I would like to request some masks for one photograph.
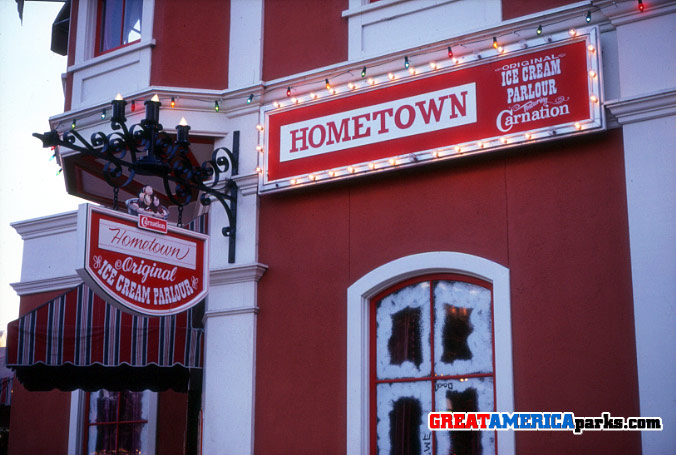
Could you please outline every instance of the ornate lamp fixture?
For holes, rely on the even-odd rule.
[[[114,190],[114,209],[117,208],[119,188],[124,187],[133,181],[136,175],[161,177],[168,200],[178,206],[178,227],[182,225],[182,208],[192,201],[194,193],[202,192],[199,200],[202,205],[209,206],[212,197],[221,203],[227,214],[229,225],[222,228],[222,234],[229,238],[229,262],[233,263],[235,259],[236,212],[238,187],[231,177],[238,174],[239,142],[239,131],[234,131],[232,150],[222,147],[213,151],[211,158],[200,165],[193,165],[188,155],[190,142],[188,137],[190,128],[183,118],[177,127],[177,137],[175,141],[164,131],[159,121],[160,100],[156,95],[145,103],[147,116],[140,123],[127,128],[125,112],[126,101],[119,94],[112,102],[111,133],[97,132],[93,133],[89,142],[73,129],[61,134],[54,130],[41,134],[32,134],[43,142],[43,147],[62,146],[104,161],[103,177]],[[230,170],[230,178],[223,176]]]

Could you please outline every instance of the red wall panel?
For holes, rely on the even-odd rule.
[[[158,393],[156,453],[164,455],[183,455],[185,448],[185,440],[187,424],[187,404],[188,397],[187,393],[178,393],[170,390]]]
[[[230,0],[193,0],[186,2],[175,0],[156,0],[153,33],[156,44],[152,51],[151,74],[151,85],[201,88],[202,89],[225,89],[228,84],[228,70],[230,15]]]
[[[265,0],[264,8],[263,79],[270,80],[329,65],[347,60],[348,40],[347,19],[342,17],[342,11],[348,9],[348,0],[326,0],[318,1],[296,0]]]
[[[502,12],[503,20],[505,20],[536,13],[549,9],[560,7],[569,4],[576,3],[576,0],[502,0]]]
[[[27,392],[16,379],[13,385],[9,445],[9,455],[66,454],[68,449],[70,402],[70,392],[51,391],[47,392]]]
[[[597,416],[604,411],[628,417],[639,413],[622,142],[621,132],[616,131],[541,145],[494,155],[434,165],[260,198],[260,261],[270,266],[260,283],[258,296],[260,309],[257,332],[256,452],[260,454],[298,450],[309,453],[345,453],[346,288],[374,268],[399,257],[426,251],[457,251],[484,257],[510,268],[516,410],[523,411],[573,411],[579,415]],[[604,452],[640,452],[639,433],[591,433],[576,437],[571,433],[523,432],[517,434],[517,449],[524,453],[583,453],[591,447]]]

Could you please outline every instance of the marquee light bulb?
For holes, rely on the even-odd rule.
[[[297,180],[295,179],[291,179],[290,181],[291,185],[295,185],[297,182]]]
[[[590,101],[594,102],[592,103],[597,103],[599,101],[597,96],[595,95],[591,95],[590,97]]]
[[[310,98],[314,100],[317,99],[317,94],[316,94],[313,92],[310,93]]]
[[[532,134],[528,133],[524,133],[526,134],[524,135],[526,140],[530,140],[532,138]]]
[[[361,76],[363,79],[366,75],[366,66],[364,66],[361,72]]]
[[[638,8],[640,12],[643,12],[644,10],[644,6],[642,0],[638,0]]]
[[[410,67],[408,70],[411,75],[415,75],[416,73],[416,71],[414,67]]]
[[[373,85],[375,84],[375,80],[373,78],[369,78],[367,81],[369,85]]]
[[[503,137],[502,136],[500,140],[502,144],[506,144],[508,142],[507,138]]]
[[[406,56],[405,55],[404,64],[405,69],[409,69],[410,64],[409,61],[408,57]]]
[[[448,46],[448,58],[453,58],[453,54],[451,46]]]
[[[440,152],[436,150],[432,153],[434,158],[438,158],[440,156]]]
[[[263,152],[264,150],[263,146],[259,145],[257,147],[256,145],[256,150],[259,152]]]
[[[331,170],[327,172],[329,176],[330,177],[334,177],[336,173],[334,172],[336,171]]]
[[[326,89],[330,91],[331,90],[331,86],[329,82],[329,79],[327,78],[326,77],[325,82]]]
[[[260,131],[264,131],[264,126],[260,124],[259,123],[256,127],[257,130]]]
[[[394,74],[390,72],[389,74],[388,72],[388,78],[391,80],[395,80],[395,76]]]
[[[298,104],[298,99],[296,97],[292,97],[291,100],[292,103],[294,104]]]
[[[275,101],[274,103],[273,101],[273,105],[275,108],[279,108],[281,106],[279,102]]]
[[[588,51],[591,53],[595,53],[595,51],[596,51],[594,46],[590,44],[589,46],[588,44]]]
[[[347,170],[349,173],[353,173],[355,172],[355,168],[351,166],[349,166],[348,165]]]
[[[174,108],[176,103],[175,102],[175,98],[173,97],[171,97],[170,104],[171,108]]]
[[[396,159],[392,158],[390,158],[389,161],[390,165],[392,165],[392,166],[396,165]]]
[[[493,44],[492,44],[495,49],[497,49],[499,45],[497,40],[496,37],[493,37]]]
[[[308,178],[310,181],[314,181],[316,180],[316,176],[314,174],[310,174],[308,177]]]
[[[290,85],[287,89],[286,94],[287,97],[290,97],[291,95],[291,88]]]
[[[542,25],[539,25],[536,31],[536,33],[538,36],[542,35],[543,30],[542,29]]]
[[[577,31],[573,28],[572,27],[569,31],[569,35],[572,37],[578,36],[577,35]]]
[[[483,142],[479,141],[477,144],[479,148],[484,148],[485,144]]]
[[[454,150],[455,150],[456,153],[460,153],[462,149],[461,148],[460,146],[455,146]]]
[[[248,98],[247,99],[247,104],[251,104],[252,100],[253,102],[254,94],[250,94]]]
[[[105,120],[106,116],[106,110],[104,110],[106,109],[102,110],[101,117],[102,120]]]
[[[502,46],[498,46],[498,48],[497,49],[499,54],[503,54],[505,51],[503,47]]]
[[[71,129],[75,129],[76,127],[76,119],[73,119],[71,125]]]
[[[576,122],[574,125],[576,129],[577,130],[581,130],[582,126],[579,122]]]
[[[597,74],[594,70],[590,70],[589,72],[589,76],[592,78],[594,78],[598,75]]]
[[[331,88],[330,87],[329,92],[332,96],[333,95],[337,93],[335,89]]]
[[[436,63],[434,62],[430,62],[429,65],[432,70],[436,70],[438,67]]]
[[[220,110],[219,102],[217,101],[213,102],[215,103],[214,106],[214,110],[217,112],[221,111]]]
[[[588,23],[590,23],[592,18],[591,12],[592,11],[588,10],[586,15],[585,20]]]
[[[256,167],[255,171],[257,172],[255,173],[262,174],[262,168],[258,167]]]
[[[352,90],[353,90],[357,87],[356,86],[354,83],[350,82],[349,84],[348,82],[348,88]]]
[[[374,170],[375,168],[375,163],[371,162],[372,163],[368,163],[370,164],[368,165],[371,170]]]

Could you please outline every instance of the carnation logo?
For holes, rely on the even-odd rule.
[[[167,221],[160,219],[141,214],[139,214],[138,223],[138,227],[144,229],[164,234],[167,234],[168,230],[167,225],[168,227]]]

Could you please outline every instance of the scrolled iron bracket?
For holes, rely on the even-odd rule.
[[[163,130],[161,124],[145,120],[128,128],[125,122],[112,120],[111,125],[113,133],[94,132],[88,141],[74,129],[61,134],[54,130],[41,134],[34,132],[33,136],[41,140],[44,147],[61,146],[105,162],[103,170],[103,178],[112,188],[122,188],[131,183],[137,175],[161,177],[166,195],[170,201],[180,207],[184,206],[192,202],[194,192],[201,195],[198,201],[205,206],[211,205],[213,198],[223,206],[229,223],[221,231],[224,236],[229,238],[228,263],[235,263],[236,230],[238,186],[232,177],[238,175],[239,155],[239,131],[234,131],[232,150],[224,147],[215,149],[212,153],[211,158],[195,166],[189,156],[189,142],[187,138],[187,130],[175,140]]]

